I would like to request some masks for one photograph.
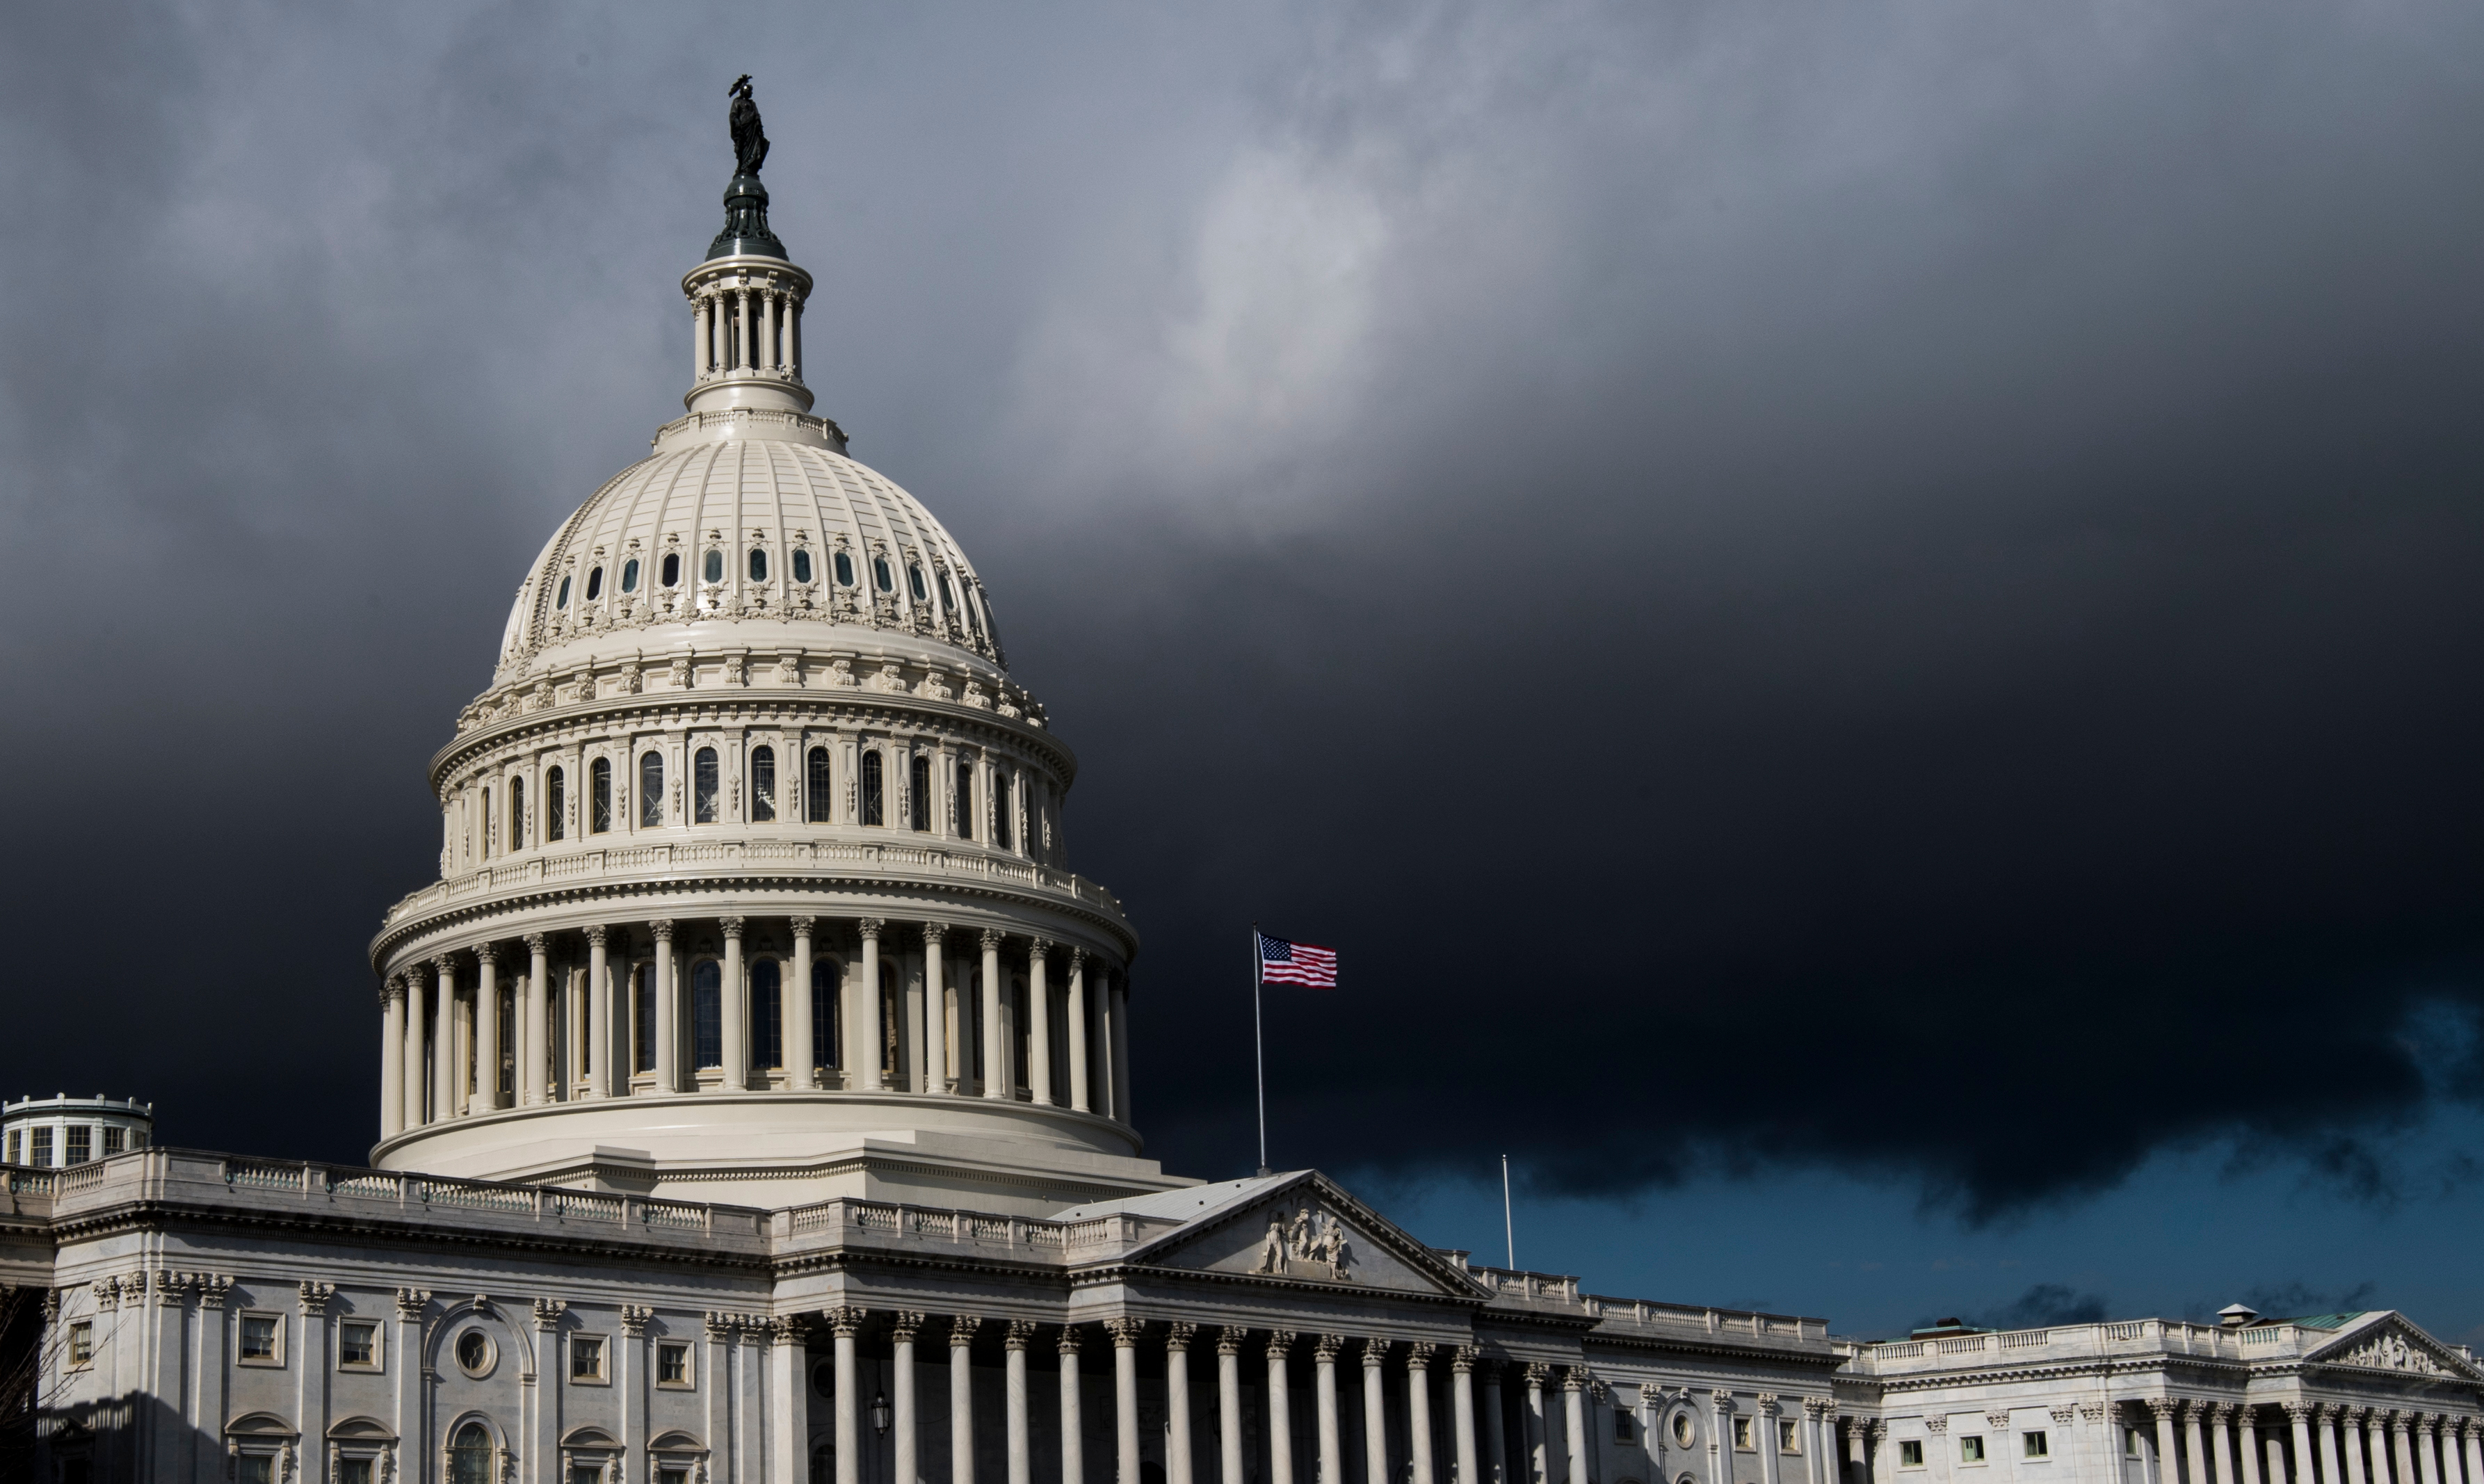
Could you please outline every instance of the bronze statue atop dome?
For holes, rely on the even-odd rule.
[[[708,258],[743,255],[784,258],[786,250],[768,226],[769,194],[759,175],[770,147],[751,90],[749,74],[742,74],[731,86],[728,121],[737,159],[737,170],[725,192],[726,225],[710,245]]]
[[[760,173],[770,147],[752,93],[750,74],[742,74],[730,88],[729,128],[736,151],[738,174],[755,175]]]

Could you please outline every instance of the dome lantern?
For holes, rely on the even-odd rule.
[[[692,311],[693,382],[684,403],[693,415],[742,410],[807,414],[814,399],[800,379],[800,319],[813,280],[791,260],[767,222],[768,193],[759,173],[769,148],[746,74],[733,85],[730,120],[738,166],[725,193],[726,224],[710,245],[706,259],[684,278],[682,286]]]

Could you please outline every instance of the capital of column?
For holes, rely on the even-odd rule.
[[[2210,1425],[2220,1427],[2227,1426],[2233,1415],[2236,1408],[2229,1402],[2219,1401],[2206,1404],[2205,1409]],[[2066,1421],[2067,1417],[2061,1419]]]
[[[813,935],[816,919],[810,916],[796,916],[789,919],[790,931],[796,939],[806,939]]]
[[[857,920],[857,931],[860,938],[866,941],[877,942],[880,937],[885,925],[885,919],[868,917]]]
[[[654,1315],[652,1307],[624,1304],[619,1310],[619,1317],[625,1336],[635,1337],[643,1336],[647,1325]]]
[[[1076,1325],[1065,1325],[1058,1337],[1057,1343],[1058,1353],[1065,1357],[1077,1354],[1083,1349],[1083,1335]]]
[[[980,935],[981,947],[986,951],[998,950],[1005,942],[1008,935],[999,930],[993,929],[984,929]]]
[[[910,1343],[915,1339],[918,1332],[926,1320],[926,1314],[922,1311],[900,1309],[890,1313],[891,1337],[894,1342]]]
[[[2170,1422],[2177,1417],[2178,1402],[2174,1399],[2160,1397],[2141,1398],[2143,1404],[2159,1422]]]
[[[472,951],[480,964],[497,967],[500,953],[500,945],[491,941],[485,941],[476,945]]]
[[[1987,1425],[1995,1434],[2006,1433],[2010,1426],[2012,1414],[2005,1409],[1986,1413]]]
[[[1074,975],[1079,972],[1088,957],[1086,950],[1081,947],[1073,946],[1067,950],[1067,970]]]
[[[727,940],[739,940],[744,935],[745,918],[739,916],[728,916],[718,919],[721,933]]]
[[[2390,1412],[2388,1424],[2391,1431],[2399,1435],[2411,1437],[2414,1427],[2413,1413],[2403,1410]]]
[[[1453,1373],[1470,1373],[1475,1368],[1480,1358],[1480,1350],[1475,1346],[1462,1345],[1454,1348],[1451,1353],[1451,1367]]]
[[[591,947],[601,948],[606,946],[610,929],[607,925],[595,924],[585,928],[583,931]]]
[[[979,1315],[958,1314],[950,1316],[948,1341],[953,1348],[970,1346],[977,1331],[985,1321]]]
[[[1923,1417],[1923,1424],[1928,1432],[1936,1436],[1945,1435],[1949,1419],[1946,1415],[1933,1415]]]
[[[303,1279],[297,1284],[297,1295],[305,1318],[314,1318],[323,1315],[329,1303],[333,1300],[336,1289],[335,1283]]]
[[[447,953],[432,957],[430,962],[436,974],[444,981],[452,981],[455,970],[455,958]]]
[[[545,932],[530,932],[524,935],[522,940],[530,955],[541,955],[547,952],[548,941]]]
[[[1008,1320],[1004,1337],[1004,1345],[1007,1350],[1023,1351],[1029,1347],[1038,1330],[1037,1321],[1022,1319]]]
[[[1166,1345],[1168,1352],[1188,1350],[1200,1329],[1195,1323],[1188,1321],[1174,1321],[1169,1323],[1166,1337]]]
[[[1890,1424],[1886,1419],[1873,1418],[1865,1426],[1870,1438],[1876,1442],[1885,1440],[1890,1430]]]
[[[860,1331],[869,1311],[865,1309],[852,1305],[822,1309],[822,1316],[837,1337],[851,1337]]]
[[[653,919],[648,925],[652,936],[660,943],[670,943],[674,933],[674,922],[670,919]]]
[[[791,1347],[803,1344],[805,1331],[804,1322],[799,1315],[787,1315],[766,1320],[759,1331],[763,1345]]]
[[[1525,1372],[1526,1383],[1530,1390],[1540,1390],[1552,1376],[1552,1367],[1546,1363],[1536,1362],[1527,1363]],[[1720,1398],[1727,1398],[1727,1393],[1721,1391],[1714,1394]]]
[[[1315,1336],[1313,1353],[1316,1360],[1333,1363],[1346,1343],[1346,1337],[1339,1335],[1322,1334]]]
[[[1244,1346],[1247,1331],[1244,1327],[1225,1326],[1217,1333],[1216,1347],[1220,1355],[1238,1355]]]
[[[947,931],[947,925],[934,922],[928,922],[921,925],[920,931],[927,951],[936,953],[942,944]]]
[[[2315,1409],[2309,1404],[2299,1402],[2282,1403],[2282,1409],[2290,1419],[2295,1423],[2308,1425]]]
[[[1134,1348],[1145,1332],[1147,1322],[1140,1318],[1124,1316],[1105,1321],[1105,1327],[1112,1337],[1116,1348]]]
[[[538,1332],[550,1333],[558,1327],[567,1307],[566,1301],[548,1297],[537,1297],[532,1300],[531,1307],[534,1327]]]
[[[1048,959],[1048,956],[1054,945],[1049,940],[1039,937],[1031,937],[1029,943],[1029,955],[1030,962],[1040,959]]]
[[[2106,1404],[2101,1402],[2082,1402],[2077,1405],[2081,1419],[2091,1425],[2099,1425],[2104,1421],[2107,1410]],[[1886,1424],[1880,1424],[1884,1434]]]
[[[1270,1360],[1281,1360],[1288,1355],[1298,1336],[1296,1332],[1271,1330],[1264,1345]]]
[[[1390,1342],[1380,1337],[1365,1337],[1362,1345],[1362,1363],[1367,1368],[1379,1368],[1384,1364],[1391,1347]]]
[[[1408,1347],[1406,1363],[1410,1370],[1427,1370],[1437,1347],[1432,1342],[1411,1342]]]
[[[395,1309],[400,1320],[411,1321],[418,1319],[431,1301],[433,1291],[425,1289],[399,1288],[394,1290],[393,1299]],[[159,1292],[163,1291],[160,1282]]]
[[[1841,1431],[1850,1444],[1866,1436],[1873,1424],[1862,1418],[1850,1417],[1843,1419]],[[2067,1417],[2060,1419],[2066,1423]]]
[[[379,993],[379,1003],[384,1011],[392,1004],[403,1001],[406,996],[405,976],[393,973],[386,978]]]

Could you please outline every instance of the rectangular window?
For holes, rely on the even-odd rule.
[[[605,1378],[605,1339],[601,1336],[578,1335],[572,1336],[569,1349],[570,1361],[570,1378],[574,1381],[602,1382]]]
[[[143,1148],[147,1146],[148,1136],[144,1129],[132,1129],[130,1133],[129,1147],[133,1149]]]
[[[650,750],[641,755],[639,770],[639,823],[641,828],[658,828],[663,824],[663,760],[661,751]]]
[[[993,826],[991,836],[992,843],[1000,849],[1012,849],[1012,796],[1011,779],[1005,774],[996,773],[992,787],[993,804]]]
[[[264,1314],[244,1314],[240,1320],[238,1356],[242,1362],[274,1364],[280,1363],[281,1321],[277,1316]]]
[[[602,1465],[590,1464],[572,1464],[568,1484],[604,1484],[604,1471]]]
[[[830,759],[827,748],[812,747],[807,751],[804,786],[805,816],[808,823],[833,823],[833,783]]]
[[[1778,1424],[1778,1449],[1781,1454],[1796,1454],[1800,1452],[1797,1428],[1796,1421],[1781,1419]]]
[[[126,1130],[119,1126],[108,1126],[102,1129],[102,1153],[107,1157],[119,1154],[124,1151]]]
[[[2022,1456],[2028,1459],[2044,1459],[2049,1457],[2047,1435],[2043,1430],[2022,1432]]]
[[[365,1458],[342,1458],[338,1461],[336,1478],[338,1484],[374,1484],[373,1460]]]
[[[1629,1413],[1616,1409],[1614,1413],[1614,1442],[1627,1444],[1634,1441],[1634,1433],[1633,1419]]]
[[[2123,1456],[2132,1459],[2139,1459],[2143,1457],[2143,1446],[2139,1431],[2135,1428],[2125,1427],[2123,1431]]]
[[[564,769],[555,767],[548,770],[546,778],[546,804],[545,836],[548,841],[560,841],[565,837],[566,777]]]
[[[662,1342],[658,1345],[657,1363],[657,1380],[660,1385],[686,1388],[691,1385],[690,1359],[690,1346],[684,1342]]]
[[[954,827],[958,837],[970,840],[976,838],[972,825],[973,816],[973,769],[970,763],[961,760],[956,765],[953,797]]]
[[[81,1124],[67,1127],[67,1147],[65,1164],[77,1165],[89,1162],[93,1157],[93,1146],[94,1126]]]
[[[5,1162],[12,1165],[18,1164],[21,1145],[21,1130],[9,1130],[6,1136]]]
[[[380,1363],[377,1321],[346,1320],[339,1327],[338,1363],[342,1368],[377,1369]]]
[[[275,1484],[275,1456],[245,1454],[237,1459],[236,1477],[240,1484]]]
[[[30,1152],[28,1164],[41,1168],[52,1167],[53,1131],[49,1126],[33,1128],[30,1132]]]
[[[1732,1423],[1734,1445],[1738,1450],[1753,1450],[1755,1445],[1752,1419],[1748,1417],[1736,1417]]]
[[[690,1476],[688,1467],[666,1465],[659,1467],[658,1475],[659,1484],[688,1484]]]
[[[92,1363],[94,1351],[94,1327],[92,1321],[77,1321],[68,1326],[68,1361],[72,1367],[83,1367]]]
[[[776,795],[775,759],[772,747],[763,745],[755,749],[751,755],[752,807],[751,817],[754,822],[770,822],[776,818]]]
[[[1967,1436],[1959,1439],[1960,1460],[1964,1463],[1983,1463],[1985,1459],[1984,1438],[1979,1436]]]
[[[1899,1447],[1901,1467],[1921,1468],[1924,1463],[1924,1452],[1922,1441],[1908,1440],[1900,1442]]]
[[[911,761],[909,767],[909,825],[915,831],[929,831],[931,827],[931,759],[917,754]]]
[[[634,1071],[646,1072],[656,1070],[658,996],[654,985],[655,967],[652,962],[641,962],[631,974],[633,987]]]

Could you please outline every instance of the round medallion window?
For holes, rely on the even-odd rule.
[[[488,1335],[480,1329],[469,1329],[459,1336],[455,1343],[454,1352],[458,1365],[470,1376],[483,1376],[492,1369],[495,1359],[495,1348]]]
[[[1672,1433],[1677,1444],[1688,1446],[1692,1441],[1693,1432],[1691,1420],[1687,1413],[1677,1413],[1672,1419]]]

